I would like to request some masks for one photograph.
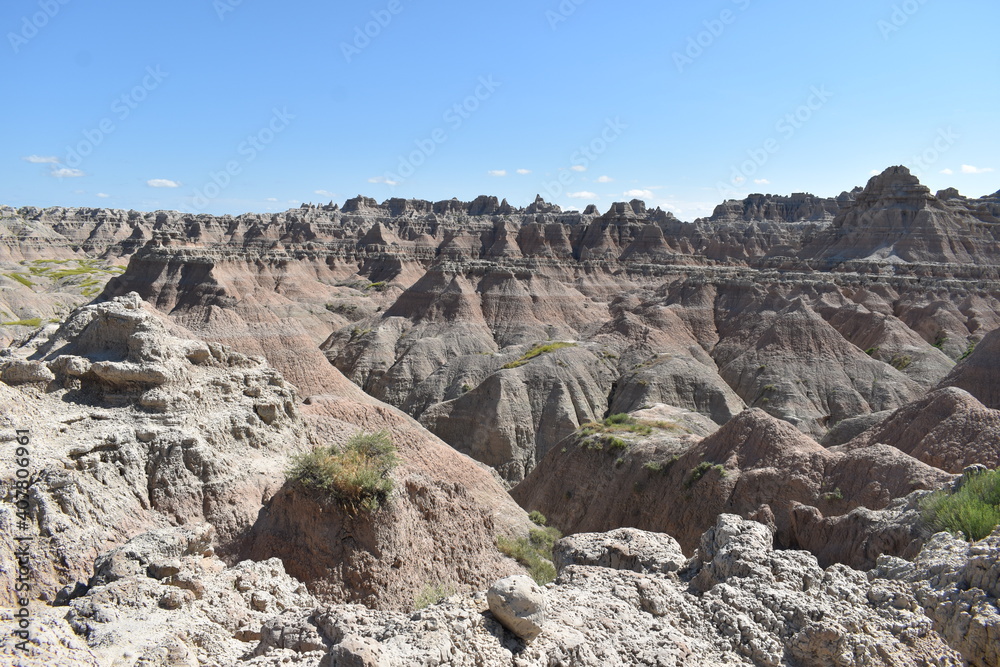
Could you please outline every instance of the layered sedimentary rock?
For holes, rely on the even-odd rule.
[[[755,409],[744,412],[704,439],[685,432],[692,429],[665,415],[656,420],[637,412],[638,433],[610,431],[614,437],[577,435],[553,449],[532,473],[511,492],[526,509],[538,510],[568,533],[604,531],[625,525],[672,534],[689,554],[702,534],[721,513],[735,513],[772,526],[777,546],[810,549],[826,564],[838,562],[869,568],[881,553],[909,553],[919,549],[919,533],[909,520],[898,517],[900,528],[889,530],[876,512],[920,489],[936,489],[954,477],[885,444],[857,444],[843,451],[827,450],[786,423]],[[827,517],[842,517],[839,530],[851,529],[851,539],[825,540],[835,530],[828,526],[826,534],[816,528]],[[641,426],[649,424],[652,434],[643,436]],[[900,516],[906,511],[901,507],[893,513]]]
[[[874,427],[837,449],[849,450],[881,443],[890,445],[932,466],[953,473],[960,473],[970,465],[979,464],[994,468],[1000,467],[1000,411],[987,408],[970,394],[958,388],[949,387],[932,392],[925,397],[896,411]]]
[[[842,420],[899,408],[942,381],[958,358],[999,324],[996,195],[973,200],[949,190],[934,196],[898,166],[840,197],[758,195],[721,205],[711,217],[687,223],[636,200],[614,204],[608,211],[565,212],[541,199],[522,209],[488,196],[469,202],[355,198],[340,206],[308,206],[274,215],[213,216],[76,209],[7,209],[8,228],[22,231],[5,236],[5,252],[15,261],[43,251],[131,258],[127,273],[110,281],[105,297],[135,291],[199,335],[267,358],[305,396],[343,383],[340,373],[324,369],[323,357],[370,395],[403,409],[453,446],[497,468],[509,482],[517,482],[562,438],[586,421],[660,402],[695,410],[723,423],[748,405],[762,409],[817,438]],[[560,349],[524,359],[533,349],[564,343]]]
[[[530,633],[507,616],[490,613],[486,593],[455,595],[411,614],[377,611],[354,605],[318,604],[282,570],[280,562],[244,563],[228,568],[211,555],[194,554],[156,561],[155,567],[126,571],[72,601],[67,615],[44,613],[30,647],[33,665],[97,665],[124,658],[145,664],[350,665],[404,666],[426,664],[503,666],[582,665],[780,665],[784,664],[900,666],[996,664],[998,533],[971,546],[942,533],[934,537],[912,563],[886,557],[868,574],[839,565],[823,569],[807,552],[775,550],[767,527],[724,514],[700,537],[695,555],[689,560],[670,536],[627,528],[607,534],[583,534],[557,543],[559,577],[551,587],[530,591],[534,605],[545,609]],[[15,656],[6,618],[0,655]],[[508,628],[512,625],[531,638],[526,640]],[[137,544],[132,557],[150,551]]]
[[[211,546],[230,561],[247,553],[262,561],[277,557],[326,600],[361,600],[381,608],[408,608],[422,585],[446,580],[458,588],[476,587],[517,568],[495,548],[497,535],[526,535],[530,522],[488,470],[442,443],[396,409],[376,403],[345,381],[349,393],[318,396],[301,406],[296,390],[261,358],[244,355],[222,345],[200,341],[142,301],[136,293],[77,310],[60,326],[50,325],[22,347],[6,350],[0,361],[0,438],[11,443],[21,428],[30,432],[30,487],[26,522],[16,518],[15,470],[7,467],[0,481],[2,604],[15,600],[14,536],[29,536],[32,582],[39,599],[53,601],[62,587],[92,582],[91,565],[97,556],[148,530],[204,523],[212,528]],[[317,446],[336,446],[356,432],[388,432],[402,462],[392,473],[397,489],[382,512],[354,515],[334,502],[306,501],[285,479],[291,456]],[[338,533],[346,524],[355,537],[349,541]],[[427,560],[410,559],[417,549]]]

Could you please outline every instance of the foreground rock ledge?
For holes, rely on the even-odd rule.
[[[765,526],[725,514],[703,535],[696,555],[676,571],[653,562],[659,553],[673,561],[677,544],[665,536],[625,528],[611,534],[579,535],[560,545],[560,576],[543,594],[547,611],[543,631],[529,643],[497,621],[484,593],[458,595],[410,614],[373,610],[357,605],[324,605],[317,602],[273,561],[226,568],[213,556],[194,554],[178,557],[169,568],[119,569],[120,578],[95,587],[70,603],[70,624],[86,635],[75,635],[57,609],[40,610],[30,656],[17,656],[25,665],[249,665],[370,666],[451,665],[460,666],[749,665],[984,666],[997,664],[1000,531],[972,546],[946,534],[936,535],[913,563],[886,557],[868,574],[838,564],[824,570],[806,551],[773,551],[771,533]],[[0,655],[14,656],[11,615],[7,612],[0,624],[5,640]]]

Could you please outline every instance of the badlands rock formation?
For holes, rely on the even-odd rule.
[[[758,407],[816,437],[846,418],[900,408],[942,380],[969,346],[1000,325],[996,260],[996,197],[969,200],[951,191],[935,198],[902,168],[892,168],[860,190],[836,198],[756,196],[722,205],[711,218],[686,223],[638,201],[614,205],[608,212],[565,212],[540,200],[521,210],[487,196],[473,202],[352,199],[343,208],[306,206],[283,214],[215,218],[171,213],[139,214],[74,209],[24,210],[17,214],[59,230],[67,245],[105,256],[131,256],[127,273],[110,281],[106,296],[135,291],[199,335],[266,358],[305,395],[326,392],[339,378],[323,372],[318,345],[333,364],[367,393],[408,412],[454,447],[495,467],[510,483],[520,481],[558,441],[589,420],[659,402],[697,411],[723,423],[747,405]],[[566,346],[525,360],[530,352],[561,342]]]
[[[858,567],[871,567],[877,555],[905,553],[920,534],[907,525],[904,531],[887,530],[883,521],[853,519],[853,535],[840,542],[826,539],[836,530],[827,524],[821,532],[814,524],[826,517],[850,517],[853,510],[882,511],[894,500],[923,489],[937,489],[954,477],[884,444],[858,445],[843,451],[827,450],[794,428],[758,409],[746,410],[709,437],[699,439],[689,435],[672,436],[685,428],[669,418],[646,422],[668,435],[633,436],[619,432],[616,443],[591,436],[571,436],[549,454],[529,476],[511,492],[523,507],[539,511],[567,533],[605,531],[626,525],[668,533],[690,554],[719,514],[731,513],[754,518],[772,527],[777,547],[810,549],[826,564],[841,562]]]
[[[214,216],[91,209],[0,209],[0,321],[6,349],[0,352],[0,441],[31,430],[30,562],[37,603],[31,656],[13,652],[11,612],[2,612],[7,654],[46,665],[414,664],[995,664],[998,534],[973,546],[928,533],[920,519],[920,498],[974,464],[997,465],[997,347],[1000,342],[1000,193],[973,201],[950,189],[934,195],[899,166],[838,197],[756,195],[719,205],[712,217],[688,223],[636,200],[569,213],[539,199],[522,209],[488,196],[471,202],[357,199],[273,215]],[[389,433],[401,458],[389,507],[371,514],[351,512],[284,478],[291,455],[377,431]],[[524,510],[539,510],[570,536],[556,547],[559,580],[545,589],[496,583],[522,569],[497,550],[497,537],[523,538],[532,526]],[[0,478],[0,574],[4,605],[14,605],[15,535],[26,530],[14,513],[14,472]],[[412,612],[416,600],[441,590],[457,592],[444,603]]]
[[[380,608],[408,608],[424,585],[445,581],[458,588],[483,585],[518,568],[495,549],[496,535],[526,534],[530,522],[488,471],[439,442],[393,408],[356,403],[348,396],[317,397],[301,410],[295,389],[261,359],[248,357],[219,344],[199,342],[132,294],[78,310],[60,327],[51,326],[0,360],[0,432],[5,443],[15,440],[15,429],[30,430],[32,482],[30,493],[32,580],[42,600],[53,601],[61,588],[90,580],[93,559],[138,534],[157,528],[203,523],[212,526],[219,555],[230,560],[247,551],[260,561],[278,557],[319,595],[329,600],[361,600]],[[358,430],[389,432],[404,463],[393,472],[397,488],[387,511],[360,517],[347,516],[336,504],[320,504],[284,480],[290,456],[316,445],[336,445]],[[14,600],[14,544],[15,526],[11,470],[0,483],[2,604]],[[415,549],[427,560],[411,559]]]
[[[558,543],[560,575],[553,585],[530,593],[546,610],[538,635],[525,641],[489,611],[486,593],[457,595],[413,613],[375,611],[358,605],[318,604],[282,570],[279,560],[225,567],[217,558],[200,554],[185,555],[121,575],[72,601],[65,619],[46,613],[26,664],[71,665],[131,664],[208,665],[353,665],[390,667],[428,664],[500,666],[587,665],[863,665],[867,666],[994,665],[997,657],[1000,531],[973,546],[943,534],[935,536],[912,563],[885,556],[869,574],[838,565],[824,569],[807,552],[774,550],[769,529],[758,523],[723,514],[700,539],[696,555],[688,560],[669,536],[626,528],[610,534],[582,534]],[[8,619],[3,621],[3,654],[13,655]]]

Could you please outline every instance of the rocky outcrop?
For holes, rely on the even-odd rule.
[[[430,435],[398,410],[378,403],[345,381],[346,393],[314,397],[302,406],[294,389],[261,358],[249,357],[217,343],[202,342],[142,301],[136,293],[77,310],[60,327],[49,327],[0,362],[0,439],[14,441],[17,428],[30,431],[31,473],[27,529],[16,530],[13,468],[0,481],[0,562],[2,603],[9,603],[14,597],[14,536],[29,532],[33,582],[42,600],[52,601],[65,586],[108,584],[154,566],[132,555],[139,548],[168,560],[189,551],[151,537],[100,561],[92,579],[90,570],[95,558],[143,532],[202,522],[212,527],[219,556],[231,561],[247,551],[262,561],[281,556],[286,566],[327,600],[363,599],[374,606],[407,608],[423,585],[445,580],[459,589],[479,585],[519,569],[495,548],[496,535],[524,535],[532,524],[487,470]],[[291,456],[319,445],[336,445],[357,431],[390,433],[403,462],[394,474],[398,491],[387,513],[353,516],[337,506],[298,496],[284,483]],[[423,552],[429,559],[418,563],[408,556]],[[341,540],[344,525],[357,539]]]
[[[1000,328],[988,333],[974,348],[968,358],[963,361],[940,383],[940,387],[956,387],[968,392],[988,408],[1000,410]]]
[[[361,606],[319,604],[275,560],[227,566],[203,547],[200,528],[163,531],[131,541],[117,552],[140,564],[70,600],[68,607],[37,611],[28,654],[15,653],[12,617],[0,617],[0,655],[32,664],[97,666],[123,660],[172,665],[385,665],[439,664],[501,666],[643,664],[684,665],[962,665],[995,665],[1000,532],[971,545],[944,533],[934,536],[912,562],[886,556],[868,573],[837,565],[823,569],[807,551],[774,550],[769,527],[725,513],[702,535],[692,559],[679,558],[678,546],[667,536],[626,528],[607,535],[581,534],[556,543],[561,556],[557,581],[543,589],[518,578],[497,582],[492,596],[483,592],[455,595],[412,613],[371,610]],[[198,544],[194,553],[162,553],[182,544]],[[510,590],[515,582],[523,583],[524,593]]]
[[[872,178],[851,207],[837,216],[828,233],[819,235],[804,251],[805,255],[821,261],[880,260],[887,262],[958,264],[981,263],[985,257],[997,257],[1000,243],[991,230],[991,222],[983,219],[978,210],[961,206],[958,200],[943,201],[932,195],[906,167],[891,168]],[[992,259],[985,263],[996,264]]]
[[[1000,411],[988,409],[970,394],[961,389],[950,387],[932,392],[925,397],[898,410],[874,427],[842,446],[844,451],[883,443],[894,447],[934,467],[957,474],[972,464],[983,464],[992,469],[1000,467]]]
[[[935,631],[971,665],[981,667],[997,664],[1000,659],[1000,645],[996,640],[1000,625],[1000,529],[984,540],[971,544],[947,533],[936,534],[912,562],[890,557],[882,557],[870,577],[909,584],[914,593],[914,597],[934,624]]]
[[[885,665],[962,664],[961,655],[938,636],[907,582],[876,578],[839,566],[822,570],[808,553],[772,550],[769,531],[762,525],[724,515],[700,541],[699,552],[680,573],[638,572],[567,561],[554,585],[543,592],[549,612],[537,638],[527,644],[501,626],[486,610],[485,598],[457,596],[407,617],[342,607],[288,613],[266,625],[257,650],[259,665],[299,659],[306,664],[318,664],[323,655],[342,656],[347,652],[368,651],[373,664],[394,665],[421,664],[436,660],[462,665],[637,664],[690,665],[746,664]],[[649,542],[651,538],[632,530],[631,542]]]
[[[317,439],[329,445],[342,441],[356,428],[369,432],[389,432],[403,462],[393,473],[397,488],[385,509],[371,513],[347,513],[314,492],[288,483],[267,501],[247,536],[241,554],[256,561],[279,557],[289,574],[306,583],[314,594],[327,601],[360,603],[376,609],[410,610],[421,591],[436,584],[454,590],[484,587],[499,577],[520,573],[520,567],[496,550],[496,537],[527,534],[529,521],[489,472],[426,434],[421,436],[386,406],[358,406],[333,397],[313,397],[301,409]]]
[[[9,356],[3,377],[10,377],[10,368],[32,367],[39,382],[0,384],[0,438],[13,441],[16,428],[29,430],[31,446],[30,530],[34,581],[42,600],[52,600],[61,587],[88,578],[95,557],[138,533],[175,524],[206,522],[215,526],[221,553],[231,553],[235,541],[253,524],[263,498],[269,497],[280,485],[287,456],[308,446],[294,390],[262,361],[189,338],[132,294],[109,302],[79,309],[61,327],[51,327]],[[14,519],[13,468],[2,479],[0,519],[3,523],[4,601],[13,595],[11,559]],[[262,406],[273,406],[274,417],[268,424],[257,412]]]
[[[904,498],[916,490],[937,488],[954,477],[882,443],[843,451],[827,450],[786,423],[757,409],[745,411],[707,438],[615,434],[620,443],[602,440],[605,436],[576,436],[556,447],[512,493],[523,507],[540,512],[567,533],[606,531],[624,525],[668,533],[690,554],[701,535],[721,513],[734,513],[770,524],[776,546],[814,550],[824,565],[838,562],[869,568],[880,553],[899,553],[912,548],[917,537],[911,523],[900,518],[901,510],[895,510],[882,517],[864,513],[886,509],[894,499]],[[851,539],[829,540],[836,517],[845,517],[838,530],[851,526]],[[672,431],[670,423],[661,419],[659,430]],[[876,535],[894,536],[877,540]]]
[[[188,666],[238,664],[260,640],[263,623],[286,610],[308,608],[316,604],[304,585],[286,574],[279,559],[260,562],[245,561],[229,568],[203,544],[197,552],[164,553],[163,543],[177,544],[191,540],[187,530],[175,528],[136,537],[98,562],[90,590],[61,607],[34,610],[38,618],[27,653],[15,649],[8,632],[0,652],[16,664],[45,665],[91,665],[138,664]],[[112,577],[108,564],[113,561],[118,563]]]

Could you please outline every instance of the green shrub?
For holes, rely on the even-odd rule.
[[[951,493],[947,490],[940,490],[929,495],[921,501],[922,519],[932,530],[960,533],[969,541],[978,541],[989,535],[1000,523],[1000,470],[982,472],[967,478],[957,492]]]
[[[414,597],[414,610],[419,610],[438,603],[446,598],[456,594],[458,592],[456,588],[449,584],[442,584],[428,584]]]
[[[556,572],[552,559],[552,550],[555,543],[561,536],[560,532],[552,527],[530,530],[528,538],[519,538],[513,539],[502,536],[497,537],[497,547],[504,554],[514,559],[529,571],[529,575],[541,586],[554,580]]]
[[[536,510],[532,510],[528,515],[530,520],[537,525],[541,526],[545,526],[547,524],[547,520],[545,516],[540,512]]]
[[[306,488],[325,494],[350,513],[361,511],[374,512],[386,504],[394,487],[390,472],[401,462],[387,432],[370,434],[359,433],[351,437],[340,452],[334,447],[321,447],[294,457],[287,472],[288,479]]]
[[[605,436],[603,440],[605,444],[609,447],[609,451],[626,450],[628,447],[628,443],[616,437],[610,436]]]
[[[890,364],[896,369],[901,371],[905,369],[911,365],[912,361],[912,357],[905,355],[897,355],[892,358]]]
[[[576,347],[577,343],[559,342],[543,344],[537,345],[530,350],[517,360],[504,365],[502,369],[513,369],[524,365],[533,359],[541,355],[564,348],[572,347]]]
[[[720,464],[713,464],[704,460],[696,466],[691,472],[690,478],[684,483],[685,488],[689,488],[699,481],[706,473],[713,469],[718,470],[720,477],[726,477],[727,473],[724,466]]]
[[[959,361],[965,360],[967,358],[974,352],[976,346],[976,342],[969,342],[966,350],[959,359]]]

